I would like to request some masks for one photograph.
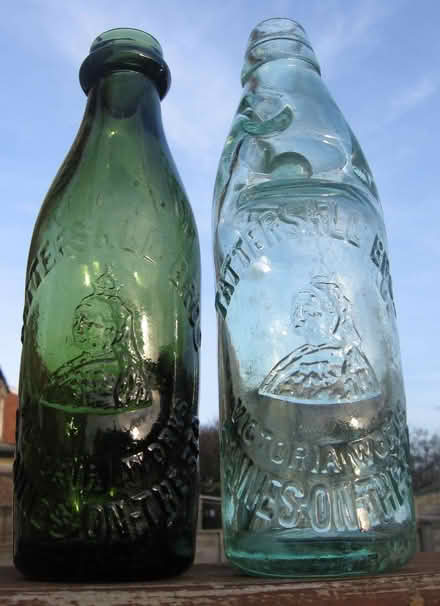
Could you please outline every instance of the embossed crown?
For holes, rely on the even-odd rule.
[[[98,295],[109,296],[115,296],[118,291],[114,277],[108,267],[105,272],[98,277],[93,284],[94,294]]]

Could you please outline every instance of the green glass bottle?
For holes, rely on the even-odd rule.
[[[89,99],[80,131],[43,204],[34,229],[27,268],[16,458],[14,472],[14,558],[16,567],[29,577],[51,579],[147,579],[177,574],[193,563],[198,495],[198,405],[200,256],[197,232],[191,209],[168,148],[161,121],[160,102],[170,86],[170,74],[156,39],[136,29],[115,29],[98,36],[80,70],[80,82]]]

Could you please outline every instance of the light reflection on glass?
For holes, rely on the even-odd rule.
[[[253,269],[255,277],[258,277],[258,274],[266,274],[271,271],[272,271],[272,269],[270,261],[267,257],[263,256],[253,265]]]
[[[262,266],[262,270],[266,273],[271,271],[271,267],[270,260],[266,257],[262,257],[261,260]]]
[[[141,318],[141,326],[143,346],[143,352],[146,358],[147,358],[151,357],[149,345],[149,330],[148,319],[147,314],[144,313]]]
[[[367,510],[363,507],[359,507],[361,508],[358,508],[357,513],[359,525],[361,531],[365,531],[370,529],[370,522]]]
[[[139,439],[140,437],[140,432],[138,428],[136,427],[135,427],[130,430],[131,437],[135,440]]]
[[[354,417],[350,420],[349,425],[354,429],[359,429],[361,425],[360,421]]]
[[[88,287],[90,287],[91,283],[91,280],[88,268],[88,266],[84,266],[84,285]]]

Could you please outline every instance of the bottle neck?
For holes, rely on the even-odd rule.
[[[68,185],[79,178],[87,180],[90,192],[99,178],[106,188],[117,188],[126,183],[130,175],[144,175],[146,164],[157,161],[159,155],[164,158],[166,163],[174,166],[166,140],[162,124],[159,93],[153,81],[142,73],[132,70],[122,70],[113,72],[98,79],[89,92],[85,114],[79,131],[65,162],[53,183],[48,197],[58,197]]]
[[[243,93],[234,127],[237,133],[235,141],[239,142],[245,137],[251,137],[254,146],[247,144],[247,149],[255,149],[249,174],[243,171],[243,177],[247,184],[252,181],[257,185],[269,181],[275,183],[282,179],[313,181],[336,181],[355,187],[372,199],[372,204],[378,206],[378,197],[372,174],[358,143],[320,76],[319,70],[312,60],[300,53],[283,57],[271,52],[264,61],[254,67],[245,80]],[[269,47],[273,41],[260,44]]]
[[[149,134],[159,139],[164,139],[164,134],[162,124],[159,93],[156,86],[149,77],[137,71],[121,70],[100,78],[90,91],[86,114],[93,122],[93,130],[101,130],[105,136],[112,137],[118,134],[135,130],[139,133]]]
[[[295,95],[299,92],[304,92],[311,87],[315,92],[317,87],[327,90],[323,82],[319,71],[313,63],[302,57],[296,56],[272,59],[258,66],[247,77],[243,87],[244,91],[258,93],[259,89],[264,90],[273,90],[279,93],[284,91],[290,95]]]
[[[243,87],[256,71],[260,71],[264,65],[276,63],[284,64],[287,62],[295,62],[301,67],[312,69],[320,75],[320,69],[319,64],[312,48],[305,40],[295,40],[283,38],[277,38],[263,41],[250,46],[245,55],[245,60],[241,75]]]
[[[147,76],[136,71],[125,70],[112,73],[99,79],[89,92],[85,116],[72,151],[77,160],[70,163],[72,171],[80,163],[94,174],[107,174],[112,181],[120,178],[122,184],[126,179],[126,175],[135,173],[142,175],[145,170],[145,164],[153,153],[167,156],[167,161],[172,163],[162,124],[159,92],[153,81]]]

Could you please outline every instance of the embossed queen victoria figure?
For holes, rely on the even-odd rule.
[[[290,402],[317,404],[350,402],[380,396],[380,388],[373,369],[361,349],[361,340],[353,320],[350,300],[342,294],[342,288],[336,281],[324,276],[315,276],[312,281],[309,288],[299,291],[293,300],[292,325],[294,331],[305,338],[306,344],[299,347],[278,362],[264,380],[259,390],[260,395],[275,397]]]
[[[127,409],[144,408],[152,405],[152,388],[157,388],[159,380],[153,372],[149,371],[137,345],[134,322],[134,314],[123,301],[110,273],[106,272],[98,278],[93,286],[94,292],[83,299],[74,311],[72,330],[74,344],[83,351],[80,355],[66,362],[51,375],[45,400],[50,405],[60,399],[69,402],[71,407],[76,406],[82,410],[96,413],[111,412],[115,409]]]

